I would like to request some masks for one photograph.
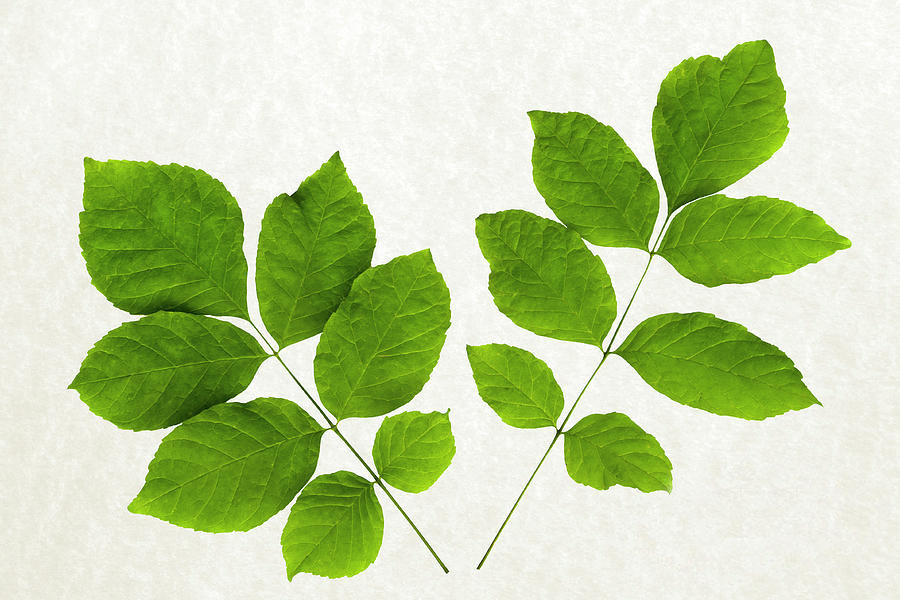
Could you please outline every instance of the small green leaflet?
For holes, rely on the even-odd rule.
[[[564,451],[566,465],[569,475],[577,482],[602,491],[616,485],[635,488],[643,492],[662,491],[672,492],[672,465],[656,439],[638,426],[626,415],[614,412],[607,414],[594,414],[586,416],[564,434]]]
[[[315,381],[322,403],[339,420],[351,417],[368,417],[386,414],[409,402],[424,386],[438,360],[450,322],[450,296],[442,276],[436,269],[429,249],[398,257],[383,265],[370,268],[355,280],[348,296],[328,321],[320,338],[314,362]]]
[[[584,114],[575,112],[558,113],[535,110],[528,112],[535,136],[532,158],[534,182],[538,190],[559,219],[582,235],[588,241],[599,246],[627,246],[646,250],[659,208],[659,194],[655,180],[640,163],[619,135],[611,128]]]
[[[371,482],[350,472],[340,471],[335,473],[318,476],[304,488],[292,509],[282,536],[282,548],[289,580],[298,573],[303,572],[333,578],[352,576],[362,571],[375,561],[381,546],[383,534],[383,514]]]
[[[112,161],[100,162],[85,158],[84,210],[80,215],[80,241],[87,267],[95,287],[115,306],[133,314],[148,314],[162,309],[210,315],[247,317],[247,264],[243,252],[243,223],[240,209],[236,201],[220,182],[202,171],[175,164],[159,165],[152,162]]]
[[[602,260],[591,252],[577,233],[554,221],[520,210],[507,210],[496,213],[480,215],[476,220],[476,233],[481,250],[490,265],[489,289],[498,308],[517,325],[539,335],[600,346],[616,315],[616,300],[614,291]]]
[[[433,485],[450,464],[456,450],[448,413],[433,412],[425,414],[414,410],[385,418],[376,435],[372,453],[377,472],[382,479],[395,488],[412,493],[423,492]]]
[[[262,222],[257,257],[256,284],[260,313],[267,329],[282,348],[321,332],[327,320],[349,291],[353,280],[370,265],[376,241],[373,218],[347,174],[339,155],[335,153],[321,168],[303,182],[294,194],[278,196],[268,207]]]
[[[652,120],[652,131],[658,167],[668,201],[669,212],[697,198],[717,192],[743,177],[770,157],[783,143],[788,133],[784,88],[776,71],[773,50],[766,40],[739,44],[722,59],[710,56],[687,59],[673,69],[662,82]]]
[[[502,344],[489,344],[480,346],[467,346],[468,358],[480,396],[498,415],[506,423],[514,427],[525,428],[555,427],[564,405],[563,393],[546,363],[524,349]]]
[[[823,259],[839,250],[849,248],[850,241],[837,233],[817,214],[786,201],[760,196],[737,199],[716,195],[700,199],[685,207],[675,215],[663,239],[658,252],[686,278],[710,287],[730,283],[749,283],[777,275],[790,273],[799,268]]]
[[[719,319],[709,313],[672,313],[657,315],[640,323],[615,352],[626,360],[650,386],[676,402],[721,415],[757,420],[808,407],[818,402],[802,381],[802,376],[788,357],[776,347],[763,341],[739,324]]]
[[[213,405],[229,400],[247,387],[261,364],[268,356],[251,335],[229,323],[208,317],[176,312],[158,312],[138,320],[124,323],[104,336],[88,353],[69,388],[77,390],[92,412],[124,429],[139,430],[164,428],[178,423]]]
[[[263,523],[290,503],[315,471],[323,429],[296,404],[282,398],[260,398],[247,403],[226,403],[213,406],[181,424],[164,438],[148,470],[145,484],[128,508],[131,512],[150,515],[180,526],[208,532],[246,531]]]

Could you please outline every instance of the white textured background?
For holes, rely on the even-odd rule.
[[[723,3],[559,3],[526,5],[517,2],[379,3],[310,2],[296,8],[249,2],[12,2],[0,1],[0,217],[2,221],[0,516],[0,597],[7,598],[697,598],[887,598],[897,591],[898,499],[897,251],[898,9],[894,2]],[[445,577],[394,509],[385,503],[385,538],[378,562],[358,577],[333,581],[302,575],[287,583],[278,541],[287,511],[247,534],[200,534],[125,511],[164,432],[128,433],[94,417],[67,386],[89,346],[125,318],[91,287],[76,241],[84,156],[177,162],[204,169],[223,181],[244,208],[247,257],[253,265],[259,218],[274,195],[291,191],[338,148],[375,218],[379,241],[374,262],[429,246],[453,296],[453,325],[433,379],[409,409],[451,409],[458,450],[453,466],[429,492],[418,496],[397,493],[453,571]],[[577,413],[623,410],[658,438],[675,465],[672,495],[618,488],[602,493],[570,482],[556,448],[481,573],[472,569],[547,442],[551,432],[509,429],[478,399],[465,357],[464,344],[501,341],[527,347],[551,364],[570,402],[599,357],[587,346],[544,339],[517,328],[496,310],[486,289],[488,269],[473,238],[476,214],[515,206],[551,216],[531,182],[529,108],[583,111],[615,127],[654,174],[649,121],[659,83],[671,67],[690,55],[722,55],[738,42],[762,38],[771,41],[787,93],[791,134],[775,157],[727,191],[732,195],[768,194],[811,208],[854,242],[852,248],[796,273],[750,285],[708,289],[681,279],[663,260],[655,261],[624,329],[657,312],[704,310],[744,324],[793,358],[823,405],[758,423],[718,417],[677,405],[652,390],[620,359],[609,360]],[[600,249],[621,299],[629,294],[645,259],[639,251]],[[299,396],[276,363],[266,363],[242,400],[259,395]],[[350,455],[328,438],[318,472],[355,466]],[[292,346],[287,358],[309,382],[315,339]],[[347,422],[347,434],[368,449],[377,420]]]

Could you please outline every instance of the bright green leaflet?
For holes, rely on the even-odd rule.
[[[662,82],[652,120],[652,131],[658,167],[668,201],[669,212],[697,198],[717,192],[743,177],[770,157],[783,143],[788,133],[784,87],[776,71],[773,50],[766,40],[739,44],[721,60],[711,56],[687,59],[673,69]]]
[[[127,322],[106,334],[88,353],[69,388],[77,390],[92,412],[124,429],[139,430],[164,428],[179,423],[213,405],[229,400],[247,387],[261,364],[268,356],[251,335],[231,324],[220,320],[186,313],[158,312],[135,321]]]
[[[594,414],[586,416],[564,434],[564,452],[566,465],[569,475],[577,482],[601,490],[617,485],[635,488],[643,492],[662,491],[672,492],[672,465],[656,439],[638,426],[626,415],[616,412],[607,414]]]
[[[371,482],[347,471],[339,471],[335,473],[318,476],[304,488],[292,509],[282,536],[282,548],[289,580],[298,573],[303,572],[333,578],[352,576],[362,571],[376,559],[382,542],[383,532],[383,514]]]
[[[739,324],[719,319],[709,313],[671,313],[654,316],[639,324],[615,352],[629,362],[642,378],[657,391],[680,403],[721,415],[757,420],[808,407],[818,402],[802,381],[802,376],[788,357],[776,347],[763,341]]]
[[[236,201],[220,182],[201,171],[175,164],[159,165],[152,162],[112,161],[100,162],[85,158],[84,209],[80,216],[80,241],[87,267],[95,287],[115,306],[133,314],[146,314],[160,310],[173,310],[198,314],[247,317],[247,264],[243,252],[243,223],[240,209]]]
[[[263,523],[289,504],[314,473],[318,458],[321,437],[324,431],[309,415],[293,402],[278,398],[260,398],[247,403],[226,403],[213,406],[181,424],[164,438],[148,470],[145,484],[128,508],[131,512],[150,515],[180,526],[208,532],[246,531]]]
[[[429,249],[398,257],[383,265],[370,268],[355,280],[349,294],[326,324],[318,345],[314,362],[315,381],[322,403],[338,419],[378,416],[392,411],[410,401],[424,386],[438,360],[450,322],[450,297],[444,280],[436,269]]]
[[[525,428],[555,427],[564,405],[563,393],[546,363],[524,349],[502,344],[489,344],[478,346],[467,346],[467,352],[474,379],[481,397],[505,423],[514,427]]]
[[[516,324],[539,335],[600,346],[616,315],[616,300],[614,291],[602,260],[590,252],[578,234],[558,223],[521,210],[507,210],[496,213],[480,215],[476,220],[476,233],[481,250],[490,265],[489,289],[498,308]]]
[[[456,450],[448,413],[411,411],[385,418],[376,435],[372,453],[376,469],[382,479],[395,488],[412,493],[419,493],[431,487],[449,466]]]
[[[619,135],[611,128],[584,114],[575,112],[559,113],[534,110],[529,113],[535,136],[532,158],[534,183],[548,205],[561,221],[581,234],[588,241],[599,246],[627,246],[646,250],[659,208],[659,193],[655,180],[640,163]]]
[[[663,239],[658,252],[686,278],[710,287],[730,283],[747,283],[790,272],[820,260],[850,246],[850,241],[837,233],[817,214],[786,201],[760,196],[737,199],[716,195],[696,200],[675,215]]]
[[[303,182],[294,194],[278,196],[267,209],[262,224],[257,255],[256,286],[261,316],[268,330],[281,347],[306,339],[321,332],[327,320],[349,291],[353,280],[370,265],[376,241],[374,224],[371,214],[347,174],[339,155],[335,153],[321,168]]]

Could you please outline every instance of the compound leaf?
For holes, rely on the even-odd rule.
[[[564,434],[564,452],[567,471],[574,481],[602,491],[616,485],[635,488],[643,492],[663,490],[668,492],[672,490],[672,465],[657,440],[638,426],[627,415],[615,413],[587,415]]]
[[[260,398],[247,403],[227,403],[216,405],[185,421],[164,438],[148,470],[145,484],[128,508],[131,512],[150,515],[180,526],[208,532],[246,531],[263,523],[286,506],[307,482],[315,471],[323,429],[309,415],[293,402],[279,398]]]
[[[575,112],[563,113],[531,111],[529,115],[535,136],[532,158],[534,182],[538,190],[559,219],[594,244],[604,246],[624,246],[647,249],[659,208],[659,192],[655,181],[616,132],[588,115]]]
[[[537,334],[557,339],[585,343],[600,346],[616,315],[616,302],[614,290],[602,260],[588,249],[578,234],[554,221],[520,210],[507,210],[491,214],[482,214],[476,220],[476,233],[481,250],[490,265],[489,289],[498,308],[516,324]]]
[[[294,194],[278,196],[268,207],[262,222],[257,255],[256,286],[261,316],[268,330],[281,347],[306,339],[321,332],[327,320],[349,291],[353,280],[370,265],[376,241],[374,223],[370,213],[349,177],[339,155],[335,153],[321,168],[303,182]]]
[[[243,253],[243,223],[240,209],[236,201],[220,182],[202,171],[175,164],[158,165],[152,162],[112,161],[101,162],[85,157],[84,211],[80,213],[80,242],[93,285],[117,307],[133,314],[148,314],[161,309],[211,315],[247,317],[247,263]]]
[[[555,427],[564,405],[563,393],[546,363],[524,349],[502,344],[489,344],[480,346],[467,346],[468,358],[480,396],[500,417],[504,422],[514,427],[525,428]]]
[[[763,341],[739,324],[719,319],[709,313],[670,313],[654,316],[640,323],[615,352],[624,358],[650,386],[674,401],[720,415],[757,420],[808,407],[818,402],[802,381],[802,376],[788,357],[776,347]]]
[[[376,469],[382,479],[397,489],[412,493],[419,493],[431,487],[449,466],[456,451],[448,413],[433,412],[425,414],[414,410],[385,418],[376,435],[372,453]]]
[[[77,390],[92,412],[124,429],[141,430],[164,428],[179,423],[213,405],[224,402],[235,396],[248,386],[261,363],[268,357],[254,337],[232,324],[212,318],[184,313],[161,311],[134,321],[124,323],[104,336],[88,353],[69,388]]]
[[[794,271],[850,246],[850,241],[837,233],[817,214],[786,201],[760,196],[735,199],[719,194],[694,201],[674,216],[658,251],[683,277],[710,287],[730,283],[747,283]]]
[[[339,471],[335,473],[318,476],[304,488],[291,511],[282,535],[281,543],[289,580],[298,573],[303,572],[333,578],[352,576],[364,570],[377,558],[383,535],[383,514],[371,482],[350,472]]]
[[[326,324],[318,345],[314,362],[314,375],[322,403],[337,418],[378,416],[392,411],[410,401],[424,386],[438,360],[450,322],[450,297],[442,276],[436,269],[430,251],[426,249],[412,254],[398,257],[383,265],[370,268],[355,280],[349,294]]]
[[[773,51],[769,43],[763,40],[739,44],[722,59],[710,56],[687,59],[674,68],[662,82],[652,120],[652,131],[658,167],[668,202],[669,212],[697,198],[717,192],[741,178],[768,159],[783,144],[788,132],[783,85],[776,71]]]

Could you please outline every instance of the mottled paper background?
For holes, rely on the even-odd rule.
[[[455,3],[7,2],[0,9],[2,282],[0,376],[2,447],[0,597],[7,598],[887,598],[897,592],[898,521],[897,260],[898,7],[894,2],[702,3]],[[379,234],[375,262],[430,246],[453,294],[453,325],[434,377],[409,409],[451,409],[458,450],[453,466],[427,494],[399,496],[453,571],[444,576],[395,510],[385,504],[385,537],[378,562],[358,577],[333,581],[302,575],[287,583],[278,539],[287,511],[247,534],[201,534],[125,511],[164,432],[127,433],[92,415],[67,386],[88,347],[126,317],[90,286],[76,241],[84,156],[177,162],[203,168],[226,184],[244,209],[247,257],[253,265],[260,217],[274,195],[291,191],[338,148],[373,214]],[[649,123],[659,81],[687,55],[724,54],[736,43],[761,38],[771,41],[786,88],[791,134],[774,158],[728,190],[731,195],[768,194],[812,208],[853,241],[853,248],[793,274],[749,285],[708,289],[681,279],[663,260],[655,262],[625,328],[656,312],[703,310],[742,324],[791,355],[824,405],[757,423],[718,417],[675,404],[646,386],[622,360],[609,360],[577,413],[624,410],[660,440],[674,464],[674,493],[645,495],[623,487],[602,493],[571,482],[555,449],[481,573],[473,567],[549,439],[549,432],[509,429],[479,400],[465,359],[464,344],[503,341],[528,348],[550,363],[570,401],[599,358],[588,346],[543,339],[514,326],[494,308],[486,287],[488,271],[472,231],[478,213],[516,207],[551,216],[531,182],[529,108],[585,111],[614,127],[655,174]],[[600,249],[621,298],[630,293],[644,261],[638,250]],[[299,395],[276,363],[266,363],[241,400],[261,395]],[[318,472],[356,467],[350,455],[328,437]],[[291,346],[286,359],[310,382],[315,339]],[[347,435],[367,450],[377,423],[375,419],[346,422]]]

